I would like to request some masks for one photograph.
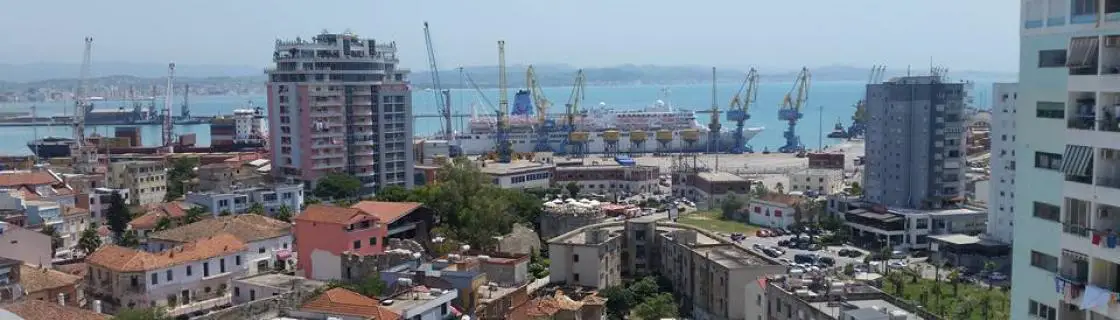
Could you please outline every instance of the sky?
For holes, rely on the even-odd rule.
[[[692,65],[794,69],[803,66],[929,65],[930,60],[955,70],[1016,71],[1018,64],[1019,1],[1015,0],[694,0],[293,0],[30,0],[5,0],[0,17],[0,63],[80,62],[83,37],[94,36],[94,60],[151,63],[269,66],[275,39],[310,38],[324,29],[334,32],[349,30],[361,36],[397,42],[403,66],[417,70],[428,69],[422,24],[429,21],[440,68],[497,64],[496,40],[506,40],[507,64],[563,63],[579,67],[599,67],[625,64]]]

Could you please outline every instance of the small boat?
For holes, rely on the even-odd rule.
[[[850,134],[845,130],[842,123],[838,120],[834,127],[834,130],[827,135],[828,138],[849,138]]]

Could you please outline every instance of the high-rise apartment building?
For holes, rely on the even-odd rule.
[[[1013,220],[1015,213],[1014,195],[1015,175],[1016,166],[1015,155],[1016,133],[1015,118],[1017,114],[1018,87],[1016,83],[995,83],[992,90],[991,129],[991,157],[989,161],[989,167],[991,171],[987,204],[989,213],[986,234],[992,239],[1007,243],[1012,243]]]
[[[1015,207],[1022,211],[1014,222],[1011,319],[1120,319],[1120,305],[1108,297],[1120,291],[1120,248],[1117,244],[1117,232],[1120,228],[1120,0],[1025,0],[1021,2],[1018,108],[1016,115],[1016,161],[1021,164],[1015,171]]]
[[[371,193],[381,187],[392,185],[411,187],[413,183],[412,125],[411,120],[412,105],[408,78],[409,70],[400,68],[395,43],[384,43],[350,34],[324,33],[307,40],[298,38],[290,41],[277,40],[274,53],[275,67],[268,70],[268,108],[270,145],[272,149],[272,173],[282,181],[302,182],[309,191],[317,179],[331,172],[345,173],[361,179],[364,193]]]
[[[866,111],[868,116],[866,134],[866,165],[864,175],[865,200],[889,206],[909,208],[939,208],[951,201],[957,201],[964,193],[965,148],[964,137],[964,109],[970,102],[971,83],[949,82],[942,76],[909,76],[892,79],[880,84],[868,84],[866,94]]]

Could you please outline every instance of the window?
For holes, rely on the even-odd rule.
[[[1056,50],[1040,50],[1038,53],[1038,60],[1039,58],[1038,67],[1041,68],[1066,67],[1067,54],[1067,50],[1063,49],[1058,49]]]
[[[1071,0],[1071,16],[1084,16],[1086,15],[1095,16],[1097,12],[1097,8],[1098,0]]]
[[[186,274],[187,276],[191,276],[192,274],[192,267],[189,265],[187,265],[186,268]]]
[[[578,273],[574,273],[573,276],[574,281],[576,282],[580,281],[579,276],[579,274]]]
[[[1053,153],[1041,152],[1035,151],[1035,167],[1037,168],[1055,170],[1060,170],[1061,167],[1062,155]]]
[[[1036,117],[1040,118],[1063,119],[1065,111],[1065,103],[1061,102],[1056,102],[1040,101],[1036,103]]]
[[[170,282],[171,281],[173,280],[173,271],[171,270],[167,270],[166,273],[166,281]]]
[[[1056,309],[1054,308],[1034,300],[1029,300],[1028,311],[1029,315],[1037,317],[1040,319],[1052,320],[1056,320]]]
[[[260,254],[264,254],[266,251],[267,250],[263,247],[259,247],[261,248],[258,248],[258,253]]]
[[[353,249],[360,249],[361,247],[361,242],[360,240],[356,240],[354,241],[353,242]]]
[[[577,262],[578,264],[579,260],[579,256],[580,255],[577,254],[573,255],[573,262]]]
[[[209,264],[208,262],[204,262],[203,265],[203,276],[206,277],[210,277]]]
[[[151,284],[153,285],[158,284],[158,273],[152,273],[151,276]]]
[[[224,273],[226,272],[226,268],[225,259],[223,258],[222,257],[219,261],[219,263],[220,273]]]
[[[1033,266],[1047,271],[1056,273],[1058,269],[1058,258],[1047,254],[1031,250],[1031,258],[1030,262],[1032,267]]]
[[[448,313],[448,305],[447,303],[443,303],[442,305],[441,303],[441,315],[447,315]]]
[[[369,238],[369,245],[372,246],[376,246],[377,244],[377,239],[376,237],[373,237]]]
[[[240,297],[240,288],[238,287],[234,287],[233,295],[236,297]]]
[[[235,264],[239,266],[242,264],[241,260],[241,256],[237,255],[239,256],[235,256]]]
[[[1060,207],[1058,206],[1041,202],[1033,202],[1033,216],[1038,218],[1055,222],[1059,222],[1060,216]]]

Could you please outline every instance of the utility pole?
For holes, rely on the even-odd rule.
[[[823,150],[823,106],[819,106],[819,119],[818,142],[818,152],[822,152]]]

